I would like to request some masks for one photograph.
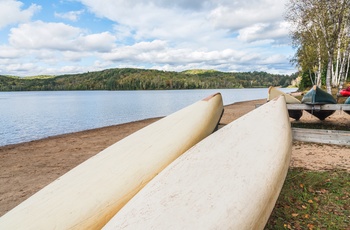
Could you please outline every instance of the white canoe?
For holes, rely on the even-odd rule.
[[[278,89],[278,88],[270,86],[268,90],[268,96],[267,101],[269,101],[282,95],[284,96],[287,104],[301,104],[301,101],[294,97],[279,90]],[[288,113],[289,113],[289,117],[296,119],[294,120],[299,120],[303,113],[303,110],[289,110]]]
[[[203,229],[230,229],[249,230],[263,229],[274,206],[284,182],[289,166],[292,143],[292,134],[284,97],[280,97],[267,103],[220,129],[197,144],[173,162],[151,181],[113,217],[103,229]]]
[[[223,111],[222,95],[218,93],[195,103],[144,128],[116,143],[74,168],[29,198],[0,218],[0,229],[79,229],[100,229],[116,214],[119,209],[165,167],[188,149],[207,136],[212,133],[219,121]]]
[[[270,86],[268,90],[268,101],[278,97],[282,95],[284,96],[287,104],[299,104],[302,102],[296,98],[290,95],[285,93],[277,88],[272,86]]]

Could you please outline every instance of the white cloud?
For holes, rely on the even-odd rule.
[[[130,36],[137,41],[145,39],[160,39],[182,41],[192,40],[194,44],[197,43],[204,44],[209,41],[214,42],[212,37],[228,35],[237,33],[242,40],[250,42],[252,41],[269,39],[274,40],[285,39],[288,35],[288,29],[287,25],[282,23],[285,4],[285,0],[257,0],[235,1],[220,0],[196,1],[178,1],[152,0],[146,2],[139,0],[106,0],[105,5],[93,0],[81,0],[92,12],[101,17],[105,17],[117,23],[116,28],[118,32],[122,31],[122,36]],[[264,28],[260,27],[264,24]]]
[[[286,57],[285,57],[282,55],[278,54],[274,54],[274,55],[269,56],[265,59],[260,61],[261,64],[268,64],[283,63],[286,61]]]
[[[64,19],[72,21],[77,21],[79,19],[80,15],[84,13],[84,10],[79,10],[81,11],[71,11],[64,13],[59,13],[55,12],[55,17]]]
[[[288,30],[288,24],[283,22],[278,22],[280,23],[258,23],[248,27],[239,30],[239,34],[238,39],[248,42],[252,42],[260,40],[271,40],[269,41],[280,40],[284,42],[285,42],[287,36],[289,31]]]
[[[169,8],[163,7],[164,3],[160,5],[156,3],[158,2],[146,1],[107,0],[102,4],[93,0],[82,0],[83,3],[86,4],[91,11],[100,17],[104,17],[119,24],[115,27],[117,31],[123,31],[122,35],[129,34],[137,41],[148,39],[176,40],[177,41],[193,39],[201,37],[204,34],[208,34],[212,31],[211,27],[206,21],[206,12],[188,11],[182,11],[177,8]],[[129,33],[125,30],[129,28]]]
[[[46,49],[64,51],[84,51],[105,52],[111,49],[116,38],[108,32],[102,32],[104,33],[86,35],[82,29],[61,23],[48,23],[40,21],[34,21],[36,22],[22,24],[16,28],[12,28],[9,37],[9,41],[12,46],[18,48],[35,49],[33,50]]]
[[[26,73],[30,72],[34,69],[36,69],[36,67],[34,63],[13,63],[11,64],[10,64],[6,66],[6,70],[12,72],[12,71],[17,73],[20,72],[26,72]]]
[[[82,31],[78,28],[73,27],[62,23],[47,23],[40,21],[35,22],[20,24],[18,28],[12,28],[9,37],[9,41],[11,45],[17,48],[38,49],[45,49],[68,50],[75,50],[76,48],[71,43]]]
[[[288,30],[289,26],[283,20],[283,13],[285,10],[285,1],[281,0],[250,0],[248,1],[236,1],[228,2],[224,5],[220,5],[211,11],[209,15],[209,20],[213,23],[216,28],[226,29],[234,33],[238,34],[238,38],[242,41],[247,42],[253,42],[261,40],[268,40],[272,43],[286,44],[288,36]]]
[[[35,13],[41,10],[41,7],[35,4],[32,4],[29,8],[22,10],[23,3],[19,1],[13,0],[1,0],[0,3],[0,29],[12,24],[20,23],[29,21],[34,14]]]
[[[103,52],[107,52],[109,51],[113,48],[115,40],[116,40],[115,37],[108,32],[101,32],[103,33],[85,35],[81,35],[72,43],[75,43],[79,48],[80,46],[80,50],[85,51]]]
[[[0,45],[0,59],[15,59],[22,55],[24,55],[24,51],[23,53],[22,51],[9,46],[2,45],[1,47]]]
[[[214,23],[216,27],[229,29],[230,30],[237,30],[257,24],[266,23],[272,23],[276,21],[280,21],[283,19],[282,12],[284,13],[285,1],[281,0],[247,0],[245,1],[228,1],[224,4],[220,4],[210,12],[209,19]]]
[[[166,42],[158,40],[154,40],[156,41],[148,42],[143,42],[137,43],[131,46],[127,46],[117,47],[115,48],[110,52],[103,55],[102,56],[105,60],[114,62],[119,61],[150,61],[155,60],[157,59],[156,55],[163,53],[166,48]]]
[[[230,70],[234,66],[244,66],[253,63],[258,63],[261,65],[271,64],[273,60],[280,62],[282,57],[278,55],[279,61],[276,56],[275,59],[267,58],[265,54],[257,52],[251,52],[251,50],[241,51],[228,48],[221,50],[194,49],[186,48],[170,47],[165,41],[156,40],[152,42],[143,42],[130,46],[117,47],[110,53],[103,54],[102,56],[106,62],[114,62],[119,64],[124,63],[126,66],[131,63],[150,64],[152,68],[157,68],[167,70],[183,70],[187,68],[204,68]]]

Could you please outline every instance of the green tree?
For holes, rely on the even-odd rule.
[[[331,93],[331,85],[335,86],[339,83],[341,78],[345,78],[344,71],[338,70],[344,70],[348,59],[349,48],[350,0],[289,0],[285,19],[291,23],[291,31],[293,43],[297,49],[297,52],[294,59],[303,72],[316,73],[316,79],[314,84],[321,84],[322,69],[326,69],[326,83],[327,91]]]

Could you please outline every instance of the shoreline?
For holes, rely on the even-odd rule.
[[[124,123],[112,125],[101,127],[83,130],[69,133],[66,133],[49,136],[38,139],[16,143],[9,144],[0,146],[0,150],[3,148],[9,148],[14,147],[14,148],[21,145],[25,145],[34,142],[48,141],[52,139],[54,139],[65,138],[71,136],[88,134],[91,132],[97,132],[106,129],[110,129],[112,130],[117,128],[117,126],[122,126],[131,125],[134,123],[145,123],[149,124],[149,121],[153,122],[157,120],[163,118],[161,117],[156,117],[152,118],[148,118],[140,120],[132,121]]]
[[[132,122],[72,133],[53,136],[38,140],[16,144],[12,144],[0,147],[0,216],[1,216],[36,192],[74,167],[111,145],[129,135],[153,122],[160,119],[160,117]],[[291,167],[300,167],[312,170],[321,170],[340,169],[350,171],[350,147],[332,145],[297,142],[293,142]],[[250,101],[238,102],[224,106],[225,110],[219,125],[225,125],[242,116],[255,108],[255,104],[262,104],[266,102],[266,99],[259,99]],[[340,112],[336,112],[335,114],[326,119],[326,123],[331,124],[340,122],[350,128],[350,115]],[[305,112],[299,122],[315,123],[320,122],[310,114]],[[291,120],[292,123],[297,121]]]

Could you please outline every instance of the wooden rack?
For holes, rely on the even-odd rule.
[[[350,104],[329,104],[317,105],[299,104],[287,104],[287,109],[290,110],[314,110],[318,111],[323,110],[343,110],[350,111]]]

